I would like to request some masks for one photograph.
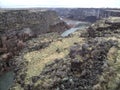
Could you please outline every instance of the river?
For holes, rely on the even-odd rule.
[[[10,72],[7,72],[0,76],[0,90],[8,90],[10,88],[14,81],[14,72],[12,71],[8,71]]]
[[[74,23],[73,27],[65,31],[60,35],[63,37],[65,37],[74,32],[78,30],[83,30],[91,24],[87,22],[75,21],[77,22],[73,21],[74,22],[71,21],[67,23],[69,24],[67,25],[72,24]]]

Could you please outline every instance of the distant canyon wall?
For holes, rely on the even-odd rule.
[[[120,9],[114,9],[100,8],[80,8],[70,9],[66,8],[62,9],[58,8],[56,9],[52,9],[54,10],[62,17],[68,18],[76,20],[80,20],[94,22],[99,19],[104,18],[111,16],[120,16]]]

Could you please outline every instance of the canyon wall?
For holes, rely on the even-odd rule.
[[[59,23],[64,23],[64,24],[61,25],[65,26],[65,24],[64,22],[60,20],[56,13],[57,12],[46,10],[6,10],[1,12],[0,13],[0,30],[20,30],[24,28],[31,28],[31,30],[32,30],[38,34],[43,33],[49,32],[51,31],[50,27],[53,26],[57,25]],[[65,28],[61,30],[59,31],[64,31],[65,29]]]
[[[54,10],[61,16],[65,18],[68,18],[76,20],[81,20],[85,21],[94,22],[99,19],[104,18],[111,16],[120,16],[120,10],[119,9],[115,9],[103,8],[70,8],[72,9],[68,8],[70,9],[66,8],[62,9],[60,8],[56,8],[58,9],[51,9]]]

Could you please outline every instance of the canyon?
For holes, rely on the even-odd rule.
[[[15,55],[17,55],[21,49],[25,46],[25,41],[34,37],[35,37],[40,34],[43,34],[51,32],[57,32],[59,33],[68,29],[69,29],[69,26],[57,16],[56,12],[47,10],[41,10],[37,11],[31,10],[3,10],[5,11],[1,11],[0,16],[0,49],[0,61],[1,63],[0,74],[4,71],[6,71],[7,67],[12,66],[8,64],[9,60],[10,59]],[[3,67],[5,68],[2,68]]]
[[[8,9],[4,10],[0,10],[0,90],[60,90],[119,90],[120,80],[120,70],[119,72],[120,64],[120,60],[119,62],[120,54],[120,9],[98,8],[78,8],[74,9],[62,8],[31,8],[29,9],[13,9],[15,10]]]

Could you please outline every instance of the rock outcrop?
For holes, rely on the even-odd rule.
[[[97,37],[106,37],[115,36],[119,36],[120,30],[120,17],[109,17],[109,18],[101,20],[91,25],[88,29],[86,33],[83,32],[82,36],[89,37],[94,37],[92,38]]]
[[[47,33],[52,32],[59,32],[59,33],[69,28],[67,24],[61,20],[60,19],[57,15],[56,12],[47,10],[13,10],[5,10],[0,12],[0,64],[0,74],[8,69],[10,66],[8,63],[12,61],[8,61],[16,55],[18,55],[21,50],[26,46],[25,42],[30,39],[38,36],[38,35]]]
[[[39,11],[35,10],[4,10],[6,11],[2,11],[0,14],[0,30],[20,30],[24,28],[29,28],[35,32],[35,33],[39,34],[48,32],[53,31],[57,32],[58,31],[60,32],[65,30],[66,28],[67,30],[67,25],[62,21],[60,19],[57,15],[56,12],[47,10],[37,10]],[[60,24],[62,23],[64,23],[60,26],[65,28],[60,29],[55,31],[56,30],[51,30],[50,27],[53,26],[57,26],[60,22]]]
[[[42,57],[38,57],[42,54],[41,53],[30,58],[30,55],[32,55],[35,53],[39,53],[39,51],[34,52],[30,52],[31,54],[28,54],[26,58],[22,59],[24,60],[27,59],[28,63],[25,65],[29,65],[25,67],[30,67],[28,68],[23,67],[18,71],[16,71],[17,75],[15,76],[17,76],[15,80],[16,81],[15,85],[10,89],[13,90],[21,90],[19,89],[28,90],[118,90],[120,89],[119,84],[120,86],[120,69],[119,71],[120,65],[120,39],[119,35],[120,27],[118,24],[116,27],[116,22],[119,23],[119,19],[118,17],[114,17],[112,18],[104,19],[96,22],[87,29],[83,31],[78,31],[75,33],[65,38],[59,39],[61,41],[55,41],[56,43],[54,48],[56,47],[61,47],[55,49],[50,49],[52,51],[48,52],[53,54],[52,60],[48,54],[49,60],[50,62],[46,63],[45,62],[44,68],[42,67],[41,66],[39,70],[38,68],[39,66],[44,64],[43,63],[44,61],[47,62],[48,59],[39,59]],[[69,50],[68,54],[61,58],[56,58],[62,53],[66,51],[67,50]],[[75,43],[71,46],[66,48],[60,49],[63,47],[65,47],[69,45],[69,43],[73,41]],[[66,45],[64,39],[69,40],[70,40],[70,42],[68,43],[68,41]],[[70,39],[75,37],[79,37],[77,39],[73,40]],[[37,71],[33,72],[31,72],[33,68]],[[62,42],[63,43],[62,47],[59,46]],[[35,62],[40,62],[40,63],[36,65]],[[43,58],[47,58],[45,57],[43,54]],[[32,69],[29,68],[32,66]],[[47,52],[48,50],[49,48],[47,48]],[[48,53],[44,53],[45,55]],[[105,35],[108,34],[107,36]],[[80,41],[78,40],[81,39]],[[57,53],[52,53],[55,52]],[[42,70],[40,69],[43,68]]]
[[[70,50],[69,56],[73,58],[68,58],[64,59],[56,60],[52,63],[47,65],[46,66],[42,73],[37,77],[33,77],[33,83],[37,83],[29,88],[32,90],[57,90],[55,89],[64,90],[100,90],[104,90],[106,89],[102,89],[101,84],[104,84],[99,80],[99,76],[101,76],[105,69],[109,67],[107,63],[107,54],[110,48],[114,46],[114,40],[113,42],[104,40],[100,41],[94,41],[91,40],[82,45],[82,48],[78,46],[76,46],[77,50],[73,49]],[[95,87],[98,85],[100,87]],[[94,48],[93,46],[94,44]],[[99,82],[100,84],[98,84]]]

